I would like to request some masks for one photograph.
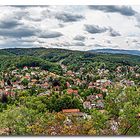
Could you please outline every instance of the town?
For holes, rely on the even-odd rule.
[[[4,93],[7,97],[8,96],[14,97],[16,93],[25,90],[34,88],[35,92],[36,92],[37,96],[50,96],[54,93],[63,94],[73,95],[80,99],[82,101],[84,109],[94,109],[92,108],[104,109],[104,99],[103,99],[108,93],[108,88],[119,86],[124,88],[127,86],[135,86],[135,84],[133,80],[129,80],[122,78],[120,78],[124,76],[121,74],[122,70],[121,72],[122,67],[120,67],[120,66],[116,68],[116,80],[117,78],[122,79],[118,82],[114,82],[109,79],[108,79],[107,75],[109,75],[109,70],[102,69],[98,69],[98,70],[97,74],[102,78],[95,81],[92,81],[88,82],[86,79],[84,81],[82,76],[81,78],[82,72],[76,73],[70,70],[65,72],[63,76],[60,76],[54,73],[50,72],[46,70],[42,70],[38,67],[30,67],[24,66],[23,69],[18,69],[18,68],[13,70],[9,73],[2,73],[3,77],[0,82],[0,89],[1,97]],[[83,98],[81,96],[81,92],[80,94],[82,87],[84,87],[83,91],[89,91],[88,95]],[[60,81],[65,77],[69,78],[63,82],[63,85]],[[140,74],[136,72],[135,76],[136,78],[140,78]],[[132,67],[128,67],[131,72],[134,72],[134,68]],[[92,74],[88,75],[92,80]],[[79,77],[80,74],[81,80]]]

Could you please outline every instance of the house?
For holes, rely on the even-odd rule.
[[[37,83],[37,80],[36,79],[32,79],[31,81],[33,84]]]
[[[105,88],[101,88],[102,93],[103,92],[106,92],[109,91]]]
[[[91,82],[87,85],[89,86],[93,86],[93,82]]]
[[[74,93],[73,92],[73,89],[67,89],[67,93],[70,94]]]
[[[17,85],[17,89],[20,89],[21,90],[25,88],[23,85]]]
[[[15,92],[7,91],[3,93],[8,96],[8,95],[12,96],[16,95],[13,93]]]
[[[68,95],[69,94],[73,94],[78,95],[78,90],[68,89],[67,90]]]
[[[48,74],[52,77],[56,77],[56,74],[55,74],[51,72]]]
[[[36,75],[36,73],[35,72],[31,72],[31,75]]]
[[[25,66],[24,65],[23,70],[28,70],[28,68],[29,67]]]
[[[103,109],[104,108],[104,104],[102,100],[97,100],[96,107],[100,109]]]
[[[92,108],[96,108],[96,103],[91,103]]]
[[[30,76],[24,76],[23,79],[25,79],[30,80]]]
[[[132,67],[127,68],[129,69],[129,71],[133,72],[134,70],[134,68]]]
[[[76,85],[81,85],[82,84],[80,79],[78,77],[76,80]]]
[[[12,73],[12,75],[14,75],[18,73],[17,70],[13,70]]]
[[[96,80],[96,84],[98,85],[102,85],[105,84],[110,85],[111,83],[111,81],[106,79],[102,79],[100,80]]]
[[[140,77],[140,74],[138,73],[135,74],[136,78]]]
[[[87,115],[84,113],[79,111],[81,110],[77,109],[63,109],[62,111],[65,115],[69,116],[80,117],[84,117],[84,119]]]
[[[117,72],[121,72],[122,71],[122,67],[120,66],[119,66],[116,68]]]
[[[136,118],[140,118],[140,113],[138,113],[136,117]]]
[[[23,85],[19,85],[19,83],[17,82],[13,82],[13,88],[20,89],[24,89],[24,86]]]
[[[131,81],[123,79],[123,80],[120,81],[120,83],[125,85],[128,86],[134,86],[135,85],[134,81]]]
[[[126,84],[128,85],[126,86],[134,86],[135,85],[134,81],[130,81],[128,80]]]
[[[67,88],[71,87],[70,83],[68,82],[66,82],[66,86]]]
[[[84,109],[91,109],[92,108],[91,103],[90,101],[85,101],[83,104]]]
[[[73,93],[77,95],[78,95],[78,90],[73,90]]]
[[[60,91],[60,85],[59,87],[58,85],[54,87],[55,92],[56,91]]]
[[[20,84],[16,81],[17,82],[12,82],[13,86]]]
[[[51,95],[50,91],[47,91],[43,92],[37,95],[40,96],[47,96],[45,95],[50,96]]]
[[[69,76],[75,76],[74,73],[70,70],[65,73]]]
[[[36,70],[41,69],[38,67],[32,67]]]
[[[92,101],[96,99],[96,96],[94,95],[90,95],[86,97],[87,102],[88,101]]]
[[[5,91],[7,91],[11,90],[12,87],[10,86],[5,86]]]
[[[96,97],[96,99],[103,99],[103,95],[101,94],[97,94]]]
[[[88,88],[94,88],[95,87],[93,82],[91,82],[88,84]]]
[[[63,109],[62,112],[65,113],[77,113],[81,111],[78,109]]]
[[[41,85],[41,87],[47,89],[49,86],[48,82],[45,82],[45,83]]]

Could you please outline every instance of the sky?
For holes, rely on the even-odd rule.
[[[140,50],[140,6],[122,6],[112,5],[108,6],[102,5],[82,5],[60,6],[0,6],[0,48],[25,48],[36,47],[57,48],[86,51],[88,50],[99,49],[104,49],[108,48],[115,49]]]

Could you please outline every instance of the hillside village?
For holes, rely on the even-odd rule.
[[[83,75],[81,69],[80,72],[76,73],[76,72],[70,70],[66,71],[66,66],[62,65],[64,66],[62,67],[65,72],[62,76],[56,74],[48,71],[46,70],[42,70],[38,67],[29,67],[25,66],[21,69],[15,69],[8,73],[2,73],[3,77],[0,82],[0,91],[1,97],[3,93],[7,96],[14,97],[16,93],[27,89],[32,89],[33,87],[36,92],[37,96],[50,96],[55,92],[61,95],[62,94],[74,95],[75,96],[81,100],[83,105],[84,109],[90,109],[97,108],[100,110],[104,109],[104,97],[109,94],[107,89],[116,86],[124,87],[129,86],[135,86],[135,82],[132,80],[123,79],[123,74],[121,74],[121,67],[120,66],[116,68],[116,75],[115,79],[120,78],[122,79],[118,82],[114,82],[109,79],[108,79],[107,75],[109,75],[109,70],[102,69],[98,69],[98,75],[102,78],[95,81],[92,81],[88,82],[85,78],[83,81],[83,77],[79,78],[79,75]],[[84,90],[89,90],[90,93],[83,99],[80,95],[80,91],[79,89],[83,88],[84,86]],[[68,77],[69,79],[64,81],[66,82],[62,84],[59,79],[64,77]],[[134,77],[140,77],[140,73],[136,73]],[[135,72],[133,67],[129,67],[130,68],[131,72]],[[92,75],[93,74],[88,75],[91,77]]]

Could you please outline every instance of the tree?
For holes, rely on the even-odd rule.
[[[104,113],[99,112],[99,110],[93,109],[94,110],[90,110],[92,111],[90,112],[93,123],[94,128],[97,132],[97,134],[100,134],[102,132],[100,131],[106,128],[106,126],[108,119],[108,115]]]
[[[7,131],[2,132],[6,135],[27,135],[31,133],[28,133],[28,126],[32,124],[37,118],[40,114],[37,115],[36,111],[27,108],[22,106],[20,107],[11,106],[11,108],[9,105],[8,109],[1,113],[0,114],[0,128]]]
[[[120,118],[119,133],[122,135],[138,135],[140,134],[140,130],[139,126],[140,120],[138,117],[137,119],[137,114],[138,116],[140,109],[140,105],[139,108],[134,106],[132,102],[128,102],[126,103],[125,104],[123,109],[120,113]]]
[[[7,103],[8,102],[8,98],[6,94],[3,93],[1,99],[2,104],[3,103]]]
[[[28,86],[29,82],[29,79],[28,81],[25,77],[21,82],[21,84],[25,85],[23,86]]]

